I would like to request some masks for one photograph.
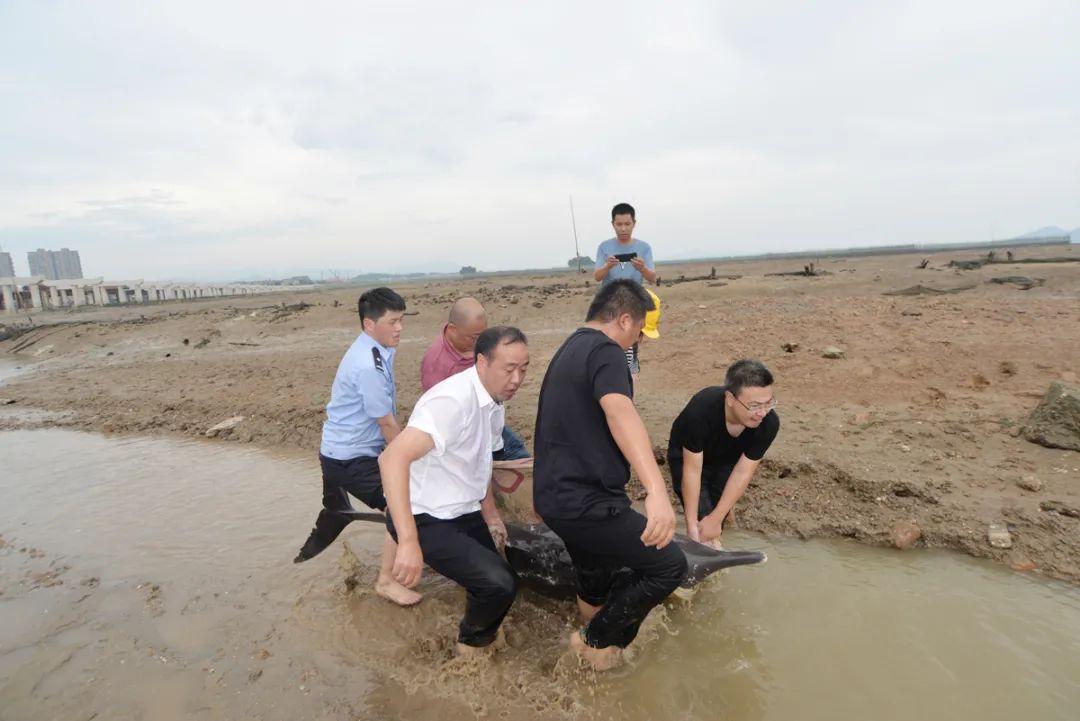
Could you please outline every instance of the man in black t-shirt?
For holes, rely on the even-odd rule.
[[[685,555],[672,543],[675,519],[646,429],[633,404],[631,378],[623,353],[639,336],[653,302],[643,287],[630,280],[616,280],[600,288],[588,311],[585,326],[574,332],[560,347],[550,362],[539,396],[535,437],[534,509],[565,544],[575,567],[579,611],[588,623],[582,631],[571,634],[571,647],[598,670],[610,668],[618,662],[620,651],[632,641],[647,614],[676,588],[688,570]],[[647,491],[644,516],[632,509],[625,490],[632,466]],[[629,582],[612,588],[616,574],[625,567],[633,570]]]
[[[773,391],[773,375],[763,364],[755,360],[739,360],[726,370],[725,385],[706,388],[696,393],[672,425],[668,451],[673,487],[683,504],[689,537],[702,542],[719,542],[723,523],[744,493],[760,462],[778,433],[779,423]]]

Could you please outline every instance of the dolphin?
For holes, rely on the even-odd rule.
[[[576,588],[572,561],[561,539],[545,525],[538,523],[523,524],[504,520],[508,535],[505,553],[508,562],[523,581],[540,592],[557,597],[573,596]],[[684,553],[688,562],[688,571],[680,585],[684,588],[692,588],[717,571],[730,567],[763,563],[768,559],[762,551],[738,551],[720,550],[697,542],[681,534],[676,534],[673,541]],[[351,521],[368,521],[386,523],[383,513],[353,511],[339,512]],[[632,572],[628,569],[624,569],[626,575]]]

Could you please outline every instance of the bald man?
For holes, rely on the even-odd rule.
[[[463,297],[454,302],[450,311],[448,321],[439,336],[435,338],[423,356],[421,367],[421,384],[423,393],[444,379],[475,366],[474,346],[480,334],[489,327],[485,307],[473,297]],[[514,460],[529,458],[529,454],[521,438],[509,428],[504,427],[502,434],[502,448],[493,454],[495,460]]]

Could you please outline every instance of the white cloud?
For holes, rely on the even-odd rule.
[[[678,5],[549,3],[523,9],[504,3],[367,5],[318,3],[272,9],[264,4],[9,3],[0,7],[0,244],[17,255],[40,245],[78,247],[88,272],[120,277],[229,277],[239,272],[340,267],[370,270],[561,265],[572,253],[566,198],[573,192],[584,252],[610,233],[606,215],[612,203],[627,199],[639,207],[639,232],[665,257],[899,242],[959,241],[1018,234],[1049,223],[1074,228],[1080,191],[1080,98],[1079,8],[1063,1],[1034,3],[708,3]]]

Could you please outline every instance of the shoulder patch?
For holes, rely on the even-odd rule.
[[[375,369],[381,372],[384,371],[384,363],[378,348],[373,347],[371,348],[374,364]]]

